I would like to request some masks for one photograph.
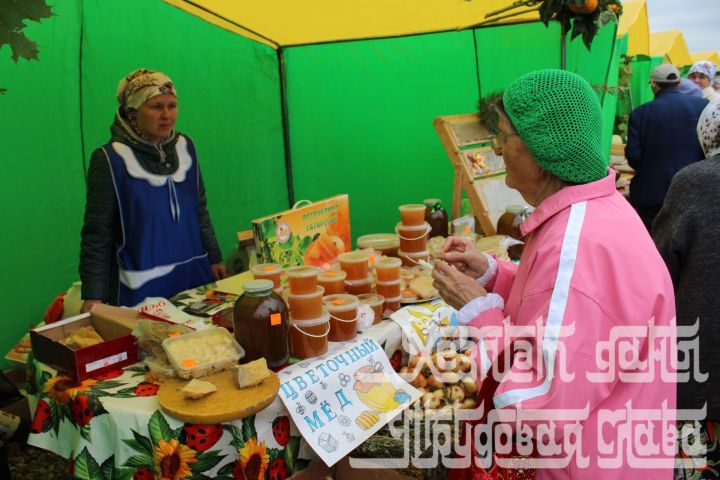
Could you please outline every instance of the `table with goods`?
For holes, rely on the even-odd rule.
[[[439,328],[454,326],[454,310],[442,302],[431,282],[432,258],[439,256],[447,231],[447,216],[438,223],[439,201],[400,206],[401,221],[393,234],[369,235],[358,239],[358,249],[339,253],[334,259],[322,258],[322,265],[304,264],[289,267],[273,262],[254,264],[249,271],[211,285],[181,293],[169,301],[149,299],[136,310],[108,307],[36,329],[31,335],[34,351],[28,359],[28,394],[34,415],[29,443],[70,459],[71,474],[78,478],[106,479],[143,478],[205,478],[282,479],[301,474],[311,462],[332,465],[348,455],[360,460],[402,456],[403,438],[392,431],[399,419],[421,419],[435,414],[450,416],[459,409],[474,410],[478,404],[478,386],[472,372],[473,342],[443,337]],[[445,478],[446,468],[395,467],[400,478]],[[479,248],[507,259],[507,241],[503,236],[477,239]],[[54,348],[63,356],[63,362],[47,355]],[[423,436],[422,427],[415,427],[410,436]],[[419,458],[428,447],[416,448],[413,454]],[[132,338],[135,352],[122,344]],[[40,350],[35,346],[52,344],[52,348]]]

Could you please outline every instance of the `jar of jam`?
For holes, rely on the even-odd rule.
[[[528,218],[529,214],[528,208],[521,205],[508,205],[504,214],[498,219],[497,230],[497,235],[505,235],[518,240],[522,240],[522,234],[520,230],[520,225]],[[508,256],[513,260],[519,260],[523,252],[524,244],[510,246],[508,249]]]
[[[449,219],[448,214],[441,204],[440,199],[427,199],[422,202],[426,205],[425,214],[425,220],[430,226],[430,230],[429,239],[437,236],[448,237],[449,231]]]
[[[273,282],[266,279],[247,281],[242,287],[244,292],[236,302],[233,311],[233,324],[235,337],[246,353],[243,362],[248,362],[264,357],[269,368],[275,368],[280,367],[287,363],[289,356],[289,347],[288,343],[289,323],[288,309],[285,303],[273,290]]]

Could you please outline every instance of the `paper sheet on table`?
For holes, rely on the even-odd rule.
[[[382,427],[420,397],[420,392],[398,376],[392,368],[385,353],[373,338],[363,336],[348,342],[322,356],[302,361],[279,372],[281,383],[279,395],[304,438],[328,466],[332,466]]]
[[[420,353],[429,354],[440,336],[442,327],[453,327],[457,325],[457,311],[445,303],[441,298],[430,302],[405,306],[391,315],[391,319],[400,326],[402,333],[402,344],[405,351],[412,355],[416,355]]]

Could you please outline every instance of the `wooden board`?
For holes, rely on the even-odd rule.
[[[157,394],[157,398],[163,410],[177,419],[191,423],[211,424],[231,421],[253,415],[268,406],[275,398],[279,389],[279,379],[277,374],[273,373],[259,385],[239,390],[235,385],[232,371],[224,371],[203,378],[200,380],[211,382],[217,387],[218,391],[202,398],[194,400],[184,398],[181,389],[190,381],[182,379],[171,379],[164,383],[160,388]]]

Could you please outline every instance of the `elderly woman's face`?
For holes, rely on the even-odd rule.
[[[507,186],[518,191],[531,206],[537,199],[539,192],[543,189],[544,179],[541,169],[517,133],[512,128],[507,119],[500,115],[499,120],[499,148],[495,149],[495,153],[503,157],[507,173],[505,179]]]
[[[178,111],[178,104],[177,97],[171,94],[163,94],[151,98],[144,103],[137,111],[136,118],[136,126],[142,136],[153,143],[157,143],[169,137],[173,130],[177,119]]]
[[[710,85],[710,78],[702,73],[694,72],[690,74],[689,73],[688,78],[701,88],[704,89]]]

